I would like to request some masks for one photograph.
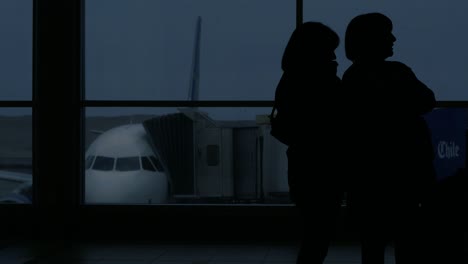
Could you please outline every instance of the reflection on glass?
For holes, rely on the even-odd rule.
[[[139,108],[109,108],[104,111],[100,108],[88,108],[86,120],[85,187],[85,202],[99,204],[106,203],[119,204],[290,204],[288,193],[285,146],[275,140],[269,135],[268,124],[264,122],[268,108],[255,107],[224,108]]]
[[[0,147],[0,203],[32,203],[32,124],[31,109],[15,108],[0,108],[0,128],[1,126]]]

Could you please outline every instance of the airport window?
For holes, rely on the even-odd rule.
[[[90,170],[81,170],[84,187],[82,201],[70,192],[60,204],[75,210],[75,203],[107,205],[164,204],[267,205],[290,204],[287,183],[286,147],[273,139],[268,133],[265,115],[269,114],[275,87],[281,75],[280,59],[287,41],[301,15],[296,13],[296,1],[272,0],[138,0],[83,0],[72,3],[84,5],[82,21],[69,22],[68,17],[80,18],[79,13],[62,10],[65,18],[49,19],[46,1],[34,1],[39,7],[37,25],[40,41],[33,46],[40,51],[37,55],[49,54],[50,41],[56,39],[67,43],[61,53],[69,61],[64,68],[85,77],[71,86],[74,95],[58,97],[67,102],[72,98],[73,120],[84,121],[81,132],[86,140],[81,147],[86,153],[70,153],[73,161]],[[32,33],[13,41],[22,31],[18,26],[32,29],[32,15],[25,19],[14,13],[22,8],[8,9],[8,5],[28,5],[31,11],[33,0],[2,0],[0,4],[0,31],[5,37],[0,45],[0,58],[14,59],[12,63],[1,59],[0,96],[6,100],[27,100],[16,102],[0,102],[1,118],[15,115],[27,108],[25,116],[36,116],[42,125],[56,122],[44,112],[36,112],[48,101],[32,102],[31,84],[51,76],[40,70],[33,81],[27,59],[33,48],[29,46],[16,56],[10,47],[23,48],[23,41],[32,43]],[[462,63],[467,42],[457,37],[449,51],[442,49],[447,55],[446,60],[423,54],[427,67],[423,75],[414,61],[421,58],[401,53],[426,83],[434,75],[455,76],[436,80],[428,84],[436,89],[440,100],[464,98],[465,75],[462,71],[466,65],[452,67],[452,59]],[[459,34],[459,28],[465,28],[458,4],[452,4],[453,13],[441,8],[441,15],[454,13],[449,19],[429,19],[425,26],[404,22],[408,29],[416,25],[423,35],[435,26],[432,43],[437,44]],[[344,12],[360,10],[351,3],[305,0],[304,20],[321,20],[337,29],[341,26],[339,8]],[[117,155],[110,155],[114,151],[125,153],[125,157],[149,157],[157,170],[134,171],[141,181],[114,170]],[[83,42],[74,34],[75,43],[69,46],[67,38],[72,35],[50,37],[48,25],[53,29],[61,28],[48,23],[61,20],[67,32],[77,33],[76,22],[83,22]],[[17,194],[31,201],[31,181],[13,187],[11,196],[0,198],[5,203],[24,201]],[[32,159],[32,146],[24,148],[33,131],[26,129],[16,136],[25,138],[16,148],[15,155]],[[65,183],[50,181],[37,190],[47,195],[62,194]],[[208,166],[205,157],[207,145],[218,145],[218,166]],[[441,155],[458,155],[458,145],[441,143]],[[412,47],[401,37],[399,41],[411,50],[432,49],[432,45]],[[135,206],[118,206],[114,212],[134,212]],[[25,76],[4,74],[24,66]],[[38,86],[48,96],[59,87]],[[122,217],[145,225],[154,224],[137,217]],[[347,62],[340,50],[340,75]],[[88,228],[96,222],[88,222],[82,230],[101,230],[99,226]],[[208,219],[222,223],[227,219],[217,215]],[[72,175],[79,174],[74,165],[65,171]],[[154,210],[164,218],[167,206]],[[234,213],[244,206],[235,206],[228,210],[228,216]],[[447,65],[451,73],[439,71],[440,65]],[[87,205],[84,210],[109,211]],[[133,142],[123,140],[122,134],[132,135]],[[435,24],[449,24],[442,33]],[[114,230],[133,229],[134,225],[124,225]],[[189,207],[191,213],[207,212]],[[78,131],[67,130],[66,135],[76,135]],[[47,128],[39,126],[41,134],[48,132]],[[46,64],[55,60],[42,56]],[[373,6],[384,5],[388,2],[374,2]],[[8,19],[13,18],[21,22],[11,24]],[[421,8],[426,6],[425,2],[417,0]],[[180,216],[169,209],[172,218]],[[455,96],[448,95],[451,91],[460,92]],[[68,147],[71,142],[58,140]],[[0,186],[2,191],[13,186]],[[77,65],[82,57],[85,65]],[[2,149],[8,149],[9,145],[2,144]],[[62,162],[71,156],[63,155]],[[40,140],[46,146],[51,142]],[[78,155],[86,158],[83,163]],[[45,180],[53,178],[46,174]],[[90,217],[98,219],[93,212]]]
[[[424,83],[433,90],[438,101],[451,101],[468,100],[468,90],[461,87],[468,87],[468,76],[465,72],[468,67],[468,49],[468,39],[461,34],[461,30],[468,27],[468,19],[466,19],[466,3],[462,1],[449,1],[450,4],[442,4],[436,1],[417,0],[413,1],[398,0],[390,1],[376,1],[304,0],[304,21],[319,21],[325,23],[339,34],[341,41],[336,53],[337,57],[339,77],[349,67],[350,61],[346,58],[344,50],[344,38],[347,24],[357,15],[372,12],[379,12],[389,17],[393,23],[393,33],[397,39],[394,45],[394,55],[388,60],[398,60],[408,65]]]
[[[140,161],[139,157],[124,157],[120,158],[117,158],[116,163],[116,171],[135,171],[140,170]]]
[[[96,156],[93,168],[100,167],[109,171],[109,176],[89,170],[85,170],[86,194],[85,201],[95,203],[129,204],[127,203],[147,204],[149,199],[155,204],[186,204],[197,203],[220,204],[246,203],[253,204],[289,204],[287,172],[286,146],[277,141],[269,135],[268,124],[264,121],[271,108],[267,107],[201,107],[197,108],[161,107],[103,107],[87,107],[86,112],[85,148],[87,157]],[[120,178],[118,171],[122,157],[130,158],[132,153],[140,153],[143,169],[129,179]],[[113,159],[117,159],[116,171],[111,171]],[[106,164],[98,165],[103,156],[106,152]],[[140,165],[135,157],[133,169]],[[104,177],[107,185],[101,184]],[[157,170],[148,162],[152,161]]]
[[[149,159],[149,157],[141,157],[142,166],[144,170],[152,171],[156,171],[156,169],[153,165]]]
[[[20,1],[10,0],[1,0],[0,5],[0,88],[0,125],[1,129],[0,146],[0,203],[9,203],[28,204],[32,203],[33,165],[33,104],[32,100],[33,66],[33,0]]]
[[[266,148],[276,150],[263,156],[259,154],[265,152],[256,133],[264,133],[264,126],[256,124],[256,118],[269,113],[269,101],[273,99],[276,86],[281,74],[281,57],[290,34],[296,26],[296,1],[270,0],[267,4],[262,0],[213,1],[209,0],[163,0],[119,1],[109,0],[93,1],[85,0],[84,68],[85,152],[85,157],[117,151],[121,157],[139,151],[143,168],[138,182],[132,182],[132,188],[117,176],[105,189],[100,183],[101,176],[90,170],[85,172],[85,203],[147,204],[150,198],[152,204],[190,204],[194,203],[231,204],[240,201],[263,204],[290,203],[287,197],[287,180],[284,176],[284,147],[274,143],[268,134]],[[280,159],[275,166],[270,166],[262,172],[263,161],[268,164]],[[148,167],[145,157],[149,157],[154,167]],[[206,102],[213,105],[205,108]],[[233,154],[238,158],[235,164]],[[279,197],[276,193],[286,194]]]
[[[282,53],[296,22],[295,1],[268,1],[268,11],[264,10],[265,3],[249,0],[230,1],[186,0],[165,1],[141,0],[138,5],[131,1],[86,1],[85,20],[85,109],[86,113],[85,148],[88,155],[96,155],[94,145],[117,141],[121,152],[130,153],[136,146],[147,151],[141,155],[155,156],[159,162],[152,161],[160,173],[157,178],[171,177],[151,186],[165,186],[171,181],[172,190],[155,189],[154,194],[168,192],[167,199],[152,199],[161,203],[189,203],[207,199],[213,203],[223,203],[227,200],[236,201],[240,200],[264,204],[289,203],[287,189],[285,146],[278,143],[267,134],[267,124],[259,124],[272,109],[261,103],[273,99],[274,91],[282,72],[280,65]],[[317,2],[304,0],[304,21],[321,21],[336,30],[342,41],[337,51],[340,77],[349,64],[344,54],[344,33],[347,22],[358,13],[373,11],[385,12],[394,17],[395,34],[398,39],[395,48],[395,59],[403,58],[413,69],[435,92],[439,100],[464,98],[462,87],[467,85],[466,75],[460,72],[467,66],[463,60],[458,60],[457,68],[453,70],[454,78],[444,78],[453,75],[437,68],[443,65],[453,65],[447,59],[461,57],[456,54],[445,58],[433,57],[430,45],[419,46],[417,39],[437,38],[437,34],[428,34],[434,23],[433,14],[430,20],[426,16],[435,10],[432,5],[427,6],[427,14],[414,16],[416,4],[411,3],[409,10],[403,10],[394,2],[357,3],[352,1],[343,3],[337,0]],[[460,13],[463,8],[459,8],[448,21],[465,29]],[[461,53],[468,42],[462,39],[454,44]],[[456,34],[455,27],[447,26],[440,35]],[[133,141],[122,141],[122,135],[132,135]],[[110,203],[127,203],[131,201],[117,198]],[[457,92],[451,97],[446,93],[451,89]],[[413,23],[408,19],[418,17],[418,23]],[[241,24],[238,19],[240,12],[244,18]],[[433,39],[438,46],[443,39]],[[145,134],[150,134],[149,139],[141,140]],[[409,32],[415,33],[409,38],[404,37]],[[113,7],[111,11],[105,8],[111,3]],[[165,16],[174,12],[181,16]],[[433,75],[445,82],[432,79]],[[195,197],[194,200],[177,197]],[[444,7],[444,15],[450,13]],[[259,105],[247,104],[259,101]],[[110,132],[120,135],[114,138]],[[417,0],[421,7],[423,0]],[[260,199],[259,193],[266,194]]]
[[[97,156],[94,163],[93,168],[94,170],[105,171],[110,171],[114,169],[114,158],[101,156]]]

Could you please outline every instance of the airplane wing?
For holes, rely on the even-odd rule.
[[[0,188],[3,192],[0,193],[0,203],[32,203],[32,174],[17,172],[2,170],[0,170]]]
[[[2,170],[0,170],[0,181],[3,180],[18,182],[25,182],[32,181],[32,174],[26,173],[17,172]]]

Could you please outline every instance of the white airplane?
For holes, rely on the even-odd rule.
[[[86,203],[134,203],[141,204],[168,203],[169,180],[157,155],[151,147],[143,126],[140,122],[139,124],[130,124],[116,127],[101,133],[88,148],[85,154],[85,195],[84,199]],[[2,191],[8,191],[0,196],[0,203],[32,203],[32,174],[5,170],[0,170],[0,178]]]
[[[129,124],[110,129],[97,137],[95,141],[90,145],[85,154],[85,203],[129,203],[148,204],[167,203],[169,186],[169,181],[161,162],[157,155],[152,149],[148,141],[147,135],[142,124]]]

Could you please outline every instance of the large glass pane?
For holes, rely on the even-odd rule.
[[[280,143],[270,136],[266,117],[271,108],[257,107],[211,107],[207,108],[86,108],[86,143],[85,202],[99,204],[105,203],[118,204],[290,204],[288,195],[286,146]],[[425,116],[431,131],[434,150],[434,162],[439,183],[455,174],[458,169],[465,166],[468,113],[466,108],[438,108]],[[320,158],[320,154],[311,149],[311,166],[314,166],[315,158]],[[338,167],[343,152],[337,148],[334,153]],[[126,164],[123,169],[119,169],[119,161]],[[347,128],[343,127],[343,135],[347,135]],[[405,145],[400,152],[405,155]],[[365,163],[366,157],[361,159]]]
[[[341,43],[337,51],[340,76],[350,63],[345,56],[344,49],[344,39],[346,27],[352,18],[362,13],[375,12],[380,12],[386,15],[393,21],[394,27],[393,32],[397,39],[394,45],[394,56],[389,59],[403,62],[412,68],[416,75],[434,91],[438,100],[468,100],[468,76],[466,72],[468,68],[468,38],[462,29],[468,28],[468,21],[466,14],[468,3],[464,1],[450,0],[442,2],[438,1],[416,0],[412,1],[398,0],[373,1],[369,0],[346,1],[336,0],[304,0],[304,21],[319,21],[328,25],[340,35]]]
[[[32,198],[32,117],[30,108],[0,108],[0,147],[0,203],[32,203]]]
[[[1,38],[0,45],[0,100],[32,100],[32,11],[33,9],[32,0],[0,0],[0,34]]]
[[[229,0],[225,1],[213,0],[90,0],[86,2],[85,19],[85,71],[86,99],[94,100],[269,100],[273,98],[274,90],[280,75],[280,66],[281,56],[288,37],[295,25],[295,1],[273,0]],[[202,19],[198,27],[198,17]],[[190,88],[194,92],[189,96]]]
[[[85,149],[85,203],[98,204],[289,204],[287,177],[286,146],[273,139],[269,134],[269,125],[264,121],[271,108],[257,107],[212,107],[208,108],[86,108]]]

